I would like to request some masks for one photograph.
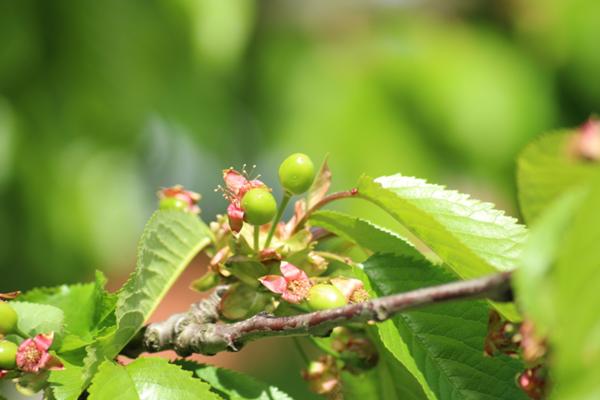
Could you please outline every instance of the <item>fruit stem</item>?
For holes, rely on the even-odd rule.
[[[260,248],[259,239],[260,228],[258,225],[254,225],[253,227],[254,231],[253,230],[254,244],[254,248],[257,254],[258,253],[260,252]]]
[[[324,197],[318,202],[312,206],[298,222],[292,231],[292,234],[298,232],[298,230],[302,228],[312,214],[313,213],[331,202],[346,198],[350,198],[358,195],[358,188],[354,188],[349,190],[333,193]]]
[[[18,336],[25,339],[29,338],[29,335],[25,333],[18,328],[17,327],[13,333]]]
[[[269,231],[264,247],[267,248],[270,244],[276,228],[278,223],[280,220],[292,196],[288,191],[284,191],[284,194],[281,202],[278,208],[277,213],[274,218]]]

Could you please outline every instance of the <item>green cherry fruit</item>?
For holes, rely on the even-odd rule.
[[[5,340],[0,341],[0,370],[11,370],[16,368],[16,354],[18,349],[17,345],[12,342]]]
[[[307,297],[308,304],[310,308],[316,311],[345,306],[347,304],[347,300],[342,292],[334,286],[330,284],[316,284],[309,291]]]
[[[18,317],[16,311],[11,307],[9,303],[0,300],[0,334],[5,335],[16,332]]]
[[[262,225],[270,222],[273,218],[277,210],[277,204],[275,199],[269,190],[262,188],[256,188],[248,191],[244,196],[241,203],[241,206],[244,212],[244,220],[252,225]]]
[[[179,210],[184,211],[188,209],[188,204],[184,201],[180,199],[172,197],[165,197],[160,200],[159,204],[159,208],[162,210]]]
[[[315,171],[313,163],[307,155],[300,153],[296,153],[291,155],[283,161],[279,168],[279,179],[284,189],[292,194],[301,194],[307,191],[311,186],[315,176]]]

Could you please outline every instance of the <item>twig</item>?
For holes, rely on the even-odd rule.
[[[334,327],[352,323],[372,321],[382,322],[397,313],[436,303],[462,299],[486,298],[506,302],[510,297],[510,271],[498,274],[471,280],[462,281],[396,294],[338,308],[286,317],[275,317],[262,313],[243,321],[232,323],[217,323],[217,307],[224,290],[220,287],[207,299],[195,304],[187,313],[175,315],[163,322],[152,324],[146,329],[143,342],[146,351],[153,352],[173,349],[182,357],[195,353],[210,355],[223,351],[239,351],[244,344],[259,338],[308,335],[321,336],[327,335]]]

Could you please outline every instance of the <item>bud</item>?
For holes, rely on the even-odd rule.
[[[177,209],[195,214],[200,214],[200,209],[197,205],[201,197],[199,194],[194,192],[185,190],[180,184],[172,187],[162,189],[158,192],[159,202],[159,209]]]
[[[600,120],[593,118],[591,118],[579,128],[577,133],[573,138],[571,144],[571,151],[575,157],[591,161],[596,161],[600,160]]]
[[[540,339],[535,333],[535,327],[531,320],[525,320],[521,325],[519,332],[520,332],[521,340],[520,345],[521,345],[523,361],[528,365],[534,365],[539,364],[543,357],[545,356],[547,349],[546,341],[544,339]]]
[[[543,398],[545,393],[547,379],[546,381],[547,370],[541,366],[538,367],[527,369],[517,377],[517,385],[532,399],[538,400]]]
[[[327,355],[319,358],[318,360],[310,362],[306,370],[302,370],[302,376],[309,384],[310,390],[316,393],[330,397],[336,396],[341,391],[341,383],[340,372],[334,357]]]
[[[352,330],[346,327],[335,327],[330,336],[332,349],[339,353],[341,358],[345,363],[345,369],[353,373],[361,373],[376,366],[378,361],[379,355],[375,346],[362,331],[358,331]]]
[[[485,355],[490,356],[500,353],[515,357],[517,356],[521,337],[516,326],[512,323],[504,320],[495,310],[491,310],[489,315],[488,330],[484,345],[484,351]]]

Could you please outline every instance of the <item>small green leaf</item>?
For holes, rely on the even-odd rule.
[[[105,334],[85,349],[87,353],[83,363],[83,372],[80,376],[79,394],[88,386],[101,363],[106,360],[112,360],[134,336],[153,312],[169,289],[198,252],[208,245],[212,239],[212,234],[207,226],[196,216],[185,212],[169,210],[155,212],[146,226],[138,247],[136,269],[128,281],[119,292],[115,311],[116,319],[116,330],[107,323]],[[108,301],[100,314],[110,315],[110,301]],[[77,397],[66,397],[58,400],[73,400]],[[75,388],[68,388],[67,392],[74,394]],[[104,286],[100,279],[97,287]],[[74,384],[70,380],[67,384]]]
[[[216,400],[221,398],[210,391],[210,386],[198,379],[194,379],[190,373],[173,364],[169,364],[167,360],[158,358],[140,358],[125,367],[106,360],[100,367],[89,389],[89,400],[145,400],[149,399],[172,400],[195,400],[199,399]]]
[[[598,165],[577,159],[569,154],[569,149],[572,139],[577,132],[573,130],[564,130],[541,136],[526,147],[518,158],[517,178],[519,201],[521,209],[526,221],[530,224],[538,218],[547,206],[551,205],[561,194],[589,180],[598,169]]]
[[[95,306],[94,321],[96,330],[100,331],[105,328],[113,326],[116,324],[115,309],[117,301],[117,295],[106,291],[105,287],[107,280],[104,274],[100,271],[96,271],[94,287]]]
[[[452,399],[460,400],[501,399],[514,400],[526,398],[525,394],[515,385],[514,377],[523,366],[518,362],[505,356],[485,357],[483,353],[484,339],[487,333],[488,307],[484,301],[459,301],[451,303],[424,307],[418,310],[398,314],[392,318],[393,328],[397,329],[397,336],[380,334],[388,349],[404,349],[393,354],[410,370],[416,365],[421,373],[416,375],[417,379],[422,379],[426,385],[425,391],[434,394],[437,399],[443,400]],[[386,255],[375,255],[365,262],[364,267],[374,289],[381,296],[444,283],[452,280],[452,276],[442,269],[427,262]]]
[[[244,257],[233,257],[227,262],[226,267],[232,274],[247,285],[255,287],[259,286],[258,278],[262,277],[268,273],[267,267],[263,264],[261,262]]]
[[[492,204],[472,199],[467,195],[447,190],[442,186],[429,184],[423,180],[397,174],[374,179],[364,176],[359,183],[359,196],[381,207],[402,224],[437,255],[461,277],[466,279],[478,277],[495,272],[515,269],[517,265],[523,243],[526,238],[526,230],[524,226],[517,224],[515,219],[505,216],[503,212],[494,209]]]
[[[57,335],[61,335],[63,330],[64,322],[64,313],[59,308],[49,305],[15,301],[10,303],[18,315],[18,327],[22,332],[32,336],[38,334],[54,332]]]
[[[185,369],[193,372],[196,376],[210,384],[216,390],[227,400],[291,400],[292,398],[279,389],[266,383],[261,382],[250,376],[235,371],[202,364],[198,364],[188,361],[180,360],[175,363],[180,365]]]
[[[373,252],[390,253],[412,257],[420,258],[423,256],[410,243],[400,236],[395,233],[374,224],[368,221],[342,213],[333,211],[319,211],[310,216],[309,222],[313,226],[318,226],[324,228],[340,237],[355,243],[364,249],[367,249]]]
[[[64,312],[65,320],[65,332],[79,336],[88,336],[93,329],[95,322],[96,302],[94,284],[89,282],[89,284],[63,285],[56,287],[35,289],[24,294],[21,298],[22,300],[36,303],[52,305],[60,309]]]

